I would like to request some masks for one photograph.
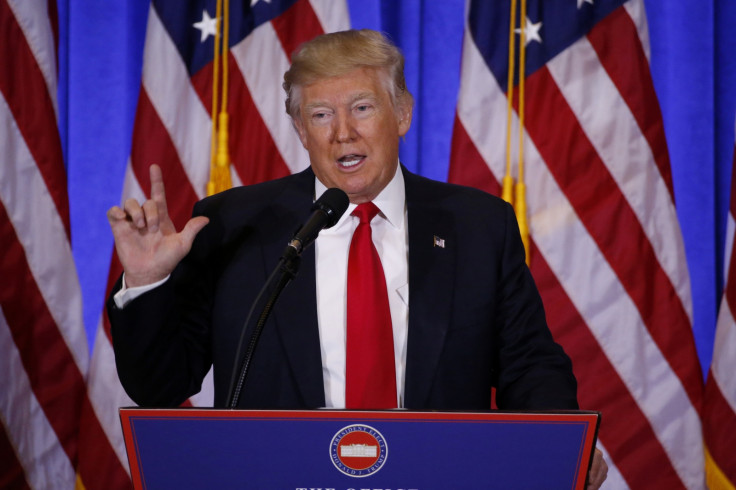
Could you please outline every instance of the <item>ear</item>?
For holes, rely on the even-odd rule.
[[[297,118],[292,117],[292,124],[297,133],[302,144],[304,148],[308,150],[307,143],[307,139],[306,130],[302,121],[301,120],[301,116],[295,117]]]
[[[408,131],[411,125],[412,118],[413,112],[413,100],[404,100],[400,101],[398,111],[398,128],[400,137],[404,137]]]

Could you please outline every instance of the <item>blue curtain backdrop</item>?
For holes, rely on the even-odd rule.
[[[704,371],[710,363],[717,310],[722,284],[722,266],[736,115],[736,62],[732,55],[736,46],[729,28],[736,17],[736,3],[731,0],[665,2],[658,0],[647,0],[653,77],[663,113],[673,172],[677,208],[683,230],[693,292],[696,342]],[[60,0],[60,123],[69,179],[73,248],[84,297],[84,317],[91,347],[104,300],[104,292],[113,244],[105,216],[106,209],[119,202],[138,94],[148,1],[96,2]],[[412,128],[402,148],[402,161],[411,169],[431,178],[446,180],[452,127],[458,86],[462,38],[464,0],[427,1],[415,0],[348,0],[353,28],[376,28],[389,33],[406,54],[408,84],[417,101]]]

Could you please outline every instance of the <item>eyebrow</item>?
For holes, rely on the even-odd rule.
[[[375,94],[371,92],[363,92],[365,93],[361,93],[357,94],[350,98],[350,102],[351,104],[359,100],[363,99],[367,99],[376,100],[377,98]]]
[[[308,104],[304,107],[304,112],[308,112],[321,107],[327,107],[328,105],[327,103],[323,102],[316,102]]]
[[[364,92],[353,95],[348,101],[348,104],[352,104],[362,99],[369,99],[375,102],[378,98],[374,93],[370,92]],[[304,109],[306,113],[307,112],[315,109],[321,107],[328,107],[331,105],[324,101],[316,101],[306,105]]]

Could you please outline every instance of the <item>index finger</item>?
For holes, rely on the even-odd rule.
[[[157,164],[153,164],[149,167],[149,171],[151,186],[151,198],[157,205],[159,207],[159,211],[165,214],[167,211],[167,205],[165,193],[165,188],[161,169]]]

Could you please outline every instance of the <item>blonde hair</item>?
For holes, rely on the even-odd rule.
[[[283,87],[287,96],[285,103],[287,112],[294,120],[300,116],[301,88],[323,79],[341,76],[360,68],[375,68],[382,74],[382,78],[395,109],[404,104],[413,105],[413,97],[407,89],[404,74],[404,57],[398,48],[384,35],[374,30],[364,29],[337,32],[321,35],[301,45],[292,58],[291,66],[284,75]]]

